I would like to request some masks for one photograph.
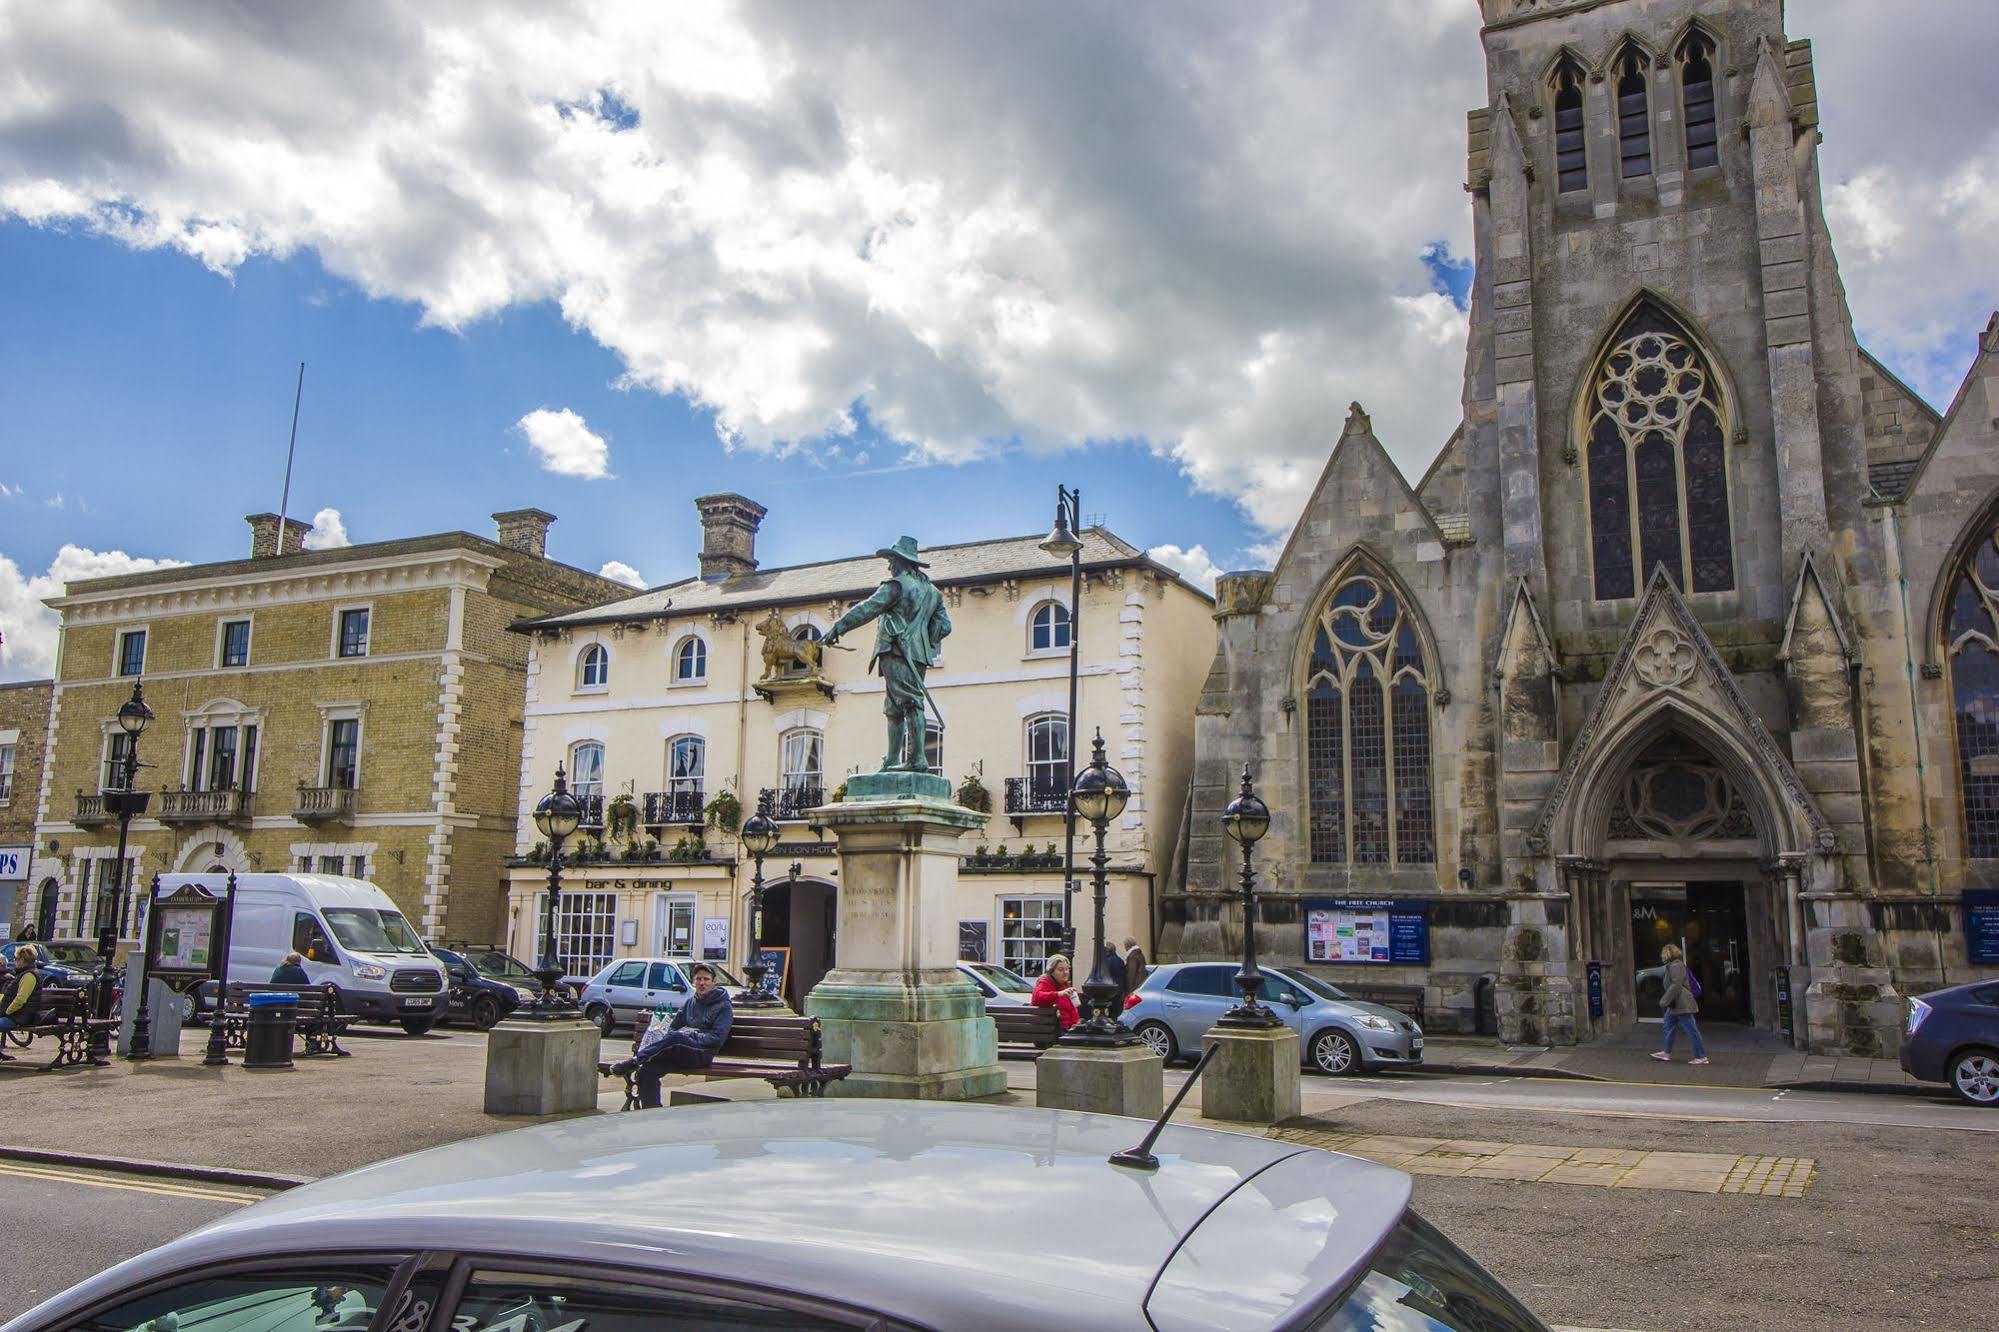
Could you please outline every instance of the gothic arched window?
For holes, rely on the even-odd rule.
[[[1363,573],[1343,582],[1320,617],[1305,685],[1310,861],[1362,865],[1428,865],[1436,862],[1430,760],[1429,702],[1431,693],[1414,624],[1385,582]]]
[[[1734,587],[1725,445],[1727,426],[1718,378],[1684,330],[1657,308],[1644,304],[1623,323],[1593,373],[1584,426],[1596,598],[1605,600],[1632,597],[1654,567],[1663,564],[1678,588],[1697,592],[1726,591]]]
[[[1627,46],[1615,62],[1618,132],[1622,177],[1629,178],[1650,175],[1652,171],[1649,128],[1649,109],[1647,77],[1649,62],[1644,53],[1634,46]]]
[[[1587,150],[1584,123],[1584,75],[1581,66],[1571,58],[1565,58],[1557,68],[1552,81],[1556,138],[1555,144],[1558,192],[1567,193],[1586,190],[1588,186]]]
[[[1950,660],[1968,855],[1979,858],[1999,858],[1999,628],[1999,532],[1988,531],[1977,543],[1956,576],[1944,635]]]
[[[1684,132],[1689,170],[1718,164],[1717,113],[1713,66],[1715,45],[1703,34],[1697,31],[1689,34],[1679,50]]]

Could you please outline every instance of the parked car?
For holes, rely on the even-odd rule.
[[[443,1146],[283,1192],[93,1277],[23,1314],[9,1329],[258,1327],[271,1332],[359,1332],[373,1326],[558,1329],[700,1327],[1222,1330],[1291,1327],[1547,1332],[1544,1323],[1410,1206],[1411,1178],[1386,1166],[1292,1143],[1172,1124],[1160,1133],[1155,1171],[1111,1164],[1146,1128],[1131,1119],[1029,1108],[851,1100],[789,1100],[571,1120]],[[1026,1200],[1043,1216],[1090,1218],[1051,1243],[1046,1227],[997,1225],[968,1198]]]
[[[37,951],[46,983],[57,986],[79,988],[92,984],[102,967],[102,959],[92,944],[81,940],[58,939],[49,941],[16,941],[0,943],[0,962],[11,970],[16,952],[24,942],[31,943]]]
[[[1948,1083],[1965,1102],[1989,1108],[1999,1106],[1999,981],[1985,980],[1936,991],[1910,999],[1899,1061],[1903,1069],[1918,1080]]]
[[[426,1032],[440,1019],[447,1003],[443,964],[434,957],[385,891],[365,880],[333,875],[274,873],[238,875],[226,977],[231,981],[265,983],[288,952],[300,952],[311,984],[331,992],[341,1011],[363,1021],[393,1023],[414,1036]],[[191,882],[219,893],[227,886],[229,875],[161,875],[158,890],[162,897]],[[200,1014],[213,1010],[215,984],[209,981],[196,989]]]
[[[1034,982],[999,964],[959,961],[956,965],[958,971],[974,985],[988,1004],[1007,1006],[1026,1006],[1030,1004]]]
[[[1304,1065],[1332,1075],[1421,1065],[1424,1038],[1416,1022],[1396,1009],[1350,999],[1336,987],[1301,970],[1265,966],[1260,999],[1299,1034]],[[1233,980],[1239,968],[1237,963],[1184,963],[1156,965],[1129,1001],[1122,1019],[1156,1052],[1168,1060],[1199,1055],[1204,1034],[1240,999]]]
[[[489,1029],[518,1007],[533,1003],[539,993],[529,976],[529,984],[519,985],[483,974],[465,954],[433,945],[429,951],[444,964],[448,987],[448,1000],[444,1020],[468,1024],[482,1031]]]
[[[657,1007],[677,1010],[694,991],[688,972],[696,960],[685,958],[626,958],[608,964],[582,987],[579,1002],[584,1014],[608,1036],[620,1026],[637,1023]],[[735,1000],[741,1000],[747,987],[719,963],[703,962],[715,972],[716,982]]]

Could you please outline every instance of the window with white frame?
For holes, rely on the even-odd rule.
[[[331,788],[352,790],[358,788],[358,766],[360,723],[359,718],[334,718],[327,722],[325,785]]]
[[[592,977],[612,960],[616,933],[617,895],[610,892],[579,892],[565,891],[558,901],[555,944],[556,956],[566,976]],[[546,895],[539,894],[535,910],[535,941],[533,955],[538,959],[542,953]]]
[[[12,743],[0,745],[0,802],[11,802],[14,770],[16,758],[16,745]]]
[[[100,792],[125,789],[128,780],[126,764],[136,742],[134,737],[120,729],[113,729],[106,736],[104,758],[100,780]]]
[[[781,740],[781,773],[784,790],[788,792],[820,788],[823,783],[823,735],[818,730],[800,729],[786,733]]]
[[[690,799],[697,801],[701,798],[705,768],[705,741],[697,736],[678,736],[669,741],[667,759],[667,789],[677,800]]]
[[[1068,720],[1062,714],[1045,714],[1030,719],[1027,725],[1026,740],[1027,777],[1030,797],[1039,802],[1065,800],[1070,783],[1070,753]]]
[[[1042,973],[1046,959],[1060,951],[1063,928],[1061,895],[1002,897],[999,902],[1001,955],[999,959],[1004,966],[1030,978],[1037,977]]]
[[[232,723],[195,726],[190,732],[189,761],[186,788],[193,791],[252,790],[258,731],[257,725]]]
[[[579,659],[578,689],[601,689],[608,687],[609,661],[608,651],[601,644],[592,644],[586,648]]]
[[[368,607],[340,609],[337,619],[336,644],[336,656],[343,658],[368,656],[369,647],[371,614]]]
[[[218,663],[221,668],[239,668],[248,665],[250,646],[251,621],[247,619],[222,621],[219,631]]]
[[[705,680],[707,661],[707,649],[704,641],[696,636],[689,636],[680,642],[675,651],[673,662],[673,683],[690,683]]]
[[[601,827],[604,821],[603,800],[604,744],[596,741],[585,741],[575,745],[570,749],[569,789],[582,806],[582,825],[586,827]]]
[[[925,721],[925,754],[927,771],[933,775],[943,776],[943,731],[935,721]]]
[[[321,874],[338,876],[343,874],[345,869],[345,858],[338,855],[322,855],[317,858],[317,872]]]
[[[1030,621],[1030,652],[1050,652],[1069,649],[1071,639],[1071,617],[1068,607],[1051,600],[1043,602],[1034,609]]]
[[[117,670],[118,676],[140,676],[144,671],[147,638],[147,632],[142,629],[123,631],[118,637]]]

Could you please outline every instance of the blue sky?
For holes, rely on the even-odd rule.
[[[1404,473],[1419,476],[1457,421],[1470,268],[1462,112],[1488,101],[1474,5],[1458,0],[1233,9],[1184,0],[1131,9],[1009,3],[598,7],[502,1],[447,11],[369,0],[316,8],[135,10],[104,0],[13,10],[0,69],[0,635],[0,678],[47,669],[55,634],[40,601],[70,577],[243,553],[246,513],[276,507],[297,362],[308,363],[291,512],[334,511],[353,542],[489,524],[491,511],[533,504],[558,514],[551,552],[587,569],[618,560],[658,583],[690,572],[699,537],[691,496],[737,489],[770,507],[759,553],[771,565],[837,556],[906,530],[931,543],[1041,529],[1057,482],[1082,486],[1087,510],[1194,575],[1267,561],[1282,541],[1355,399]],[[1985,0],[1824,0],[1790,9],[1793,33],[1814,39],[1826,204],[1861,339],[1940,408],[1956,388],[1999,291],[1999,125],[1987,103],[1999,39]]]

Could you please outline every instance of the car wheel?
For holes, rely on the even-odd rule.
[[[436,1020],[433,1016],[421,1018],[400,1018],[398,1024],[409,1036],[420,1036],[429,1032],[435,1024]]]
[[[196,1007],[194,999],[190,995],[182,994],[179,998],[180,1017],[183,1025],[187,1025],[192,1021]]]
[[[474,1027],[482,1031],[488,1030],[498,1023],[502,1015],[498,1001],[494,996],[488,994],[477,997],[470,1007],[469,1016]]]
[[[1162,1022],[1150,1020],[1139,1023],[1134,1032],[1148,1049],[1169,1064],[1177,1058],[1179,1054],[1176,1041],[1170,1029]]]
[[[1328,1029],[1317,1034],[1310,1044],[1310,1055],[1313,1065],[1319,1072],[1334,1076],[1346,1075],[1358,1071],[1359,1062],[1355,1045],[1351,1037],[1338,1029]]]
[[[1999,1053],[1985,1049],[1971,1049],[1956,1055],[1949,1070],[1952,1089],[1967,1103],[1989,1108],[1999,1106]]]
[[[584,1010],[585,1018],[596,1025],[605,1037],[612,1035],[616,1025],[611,1009],[601,1005],[592,1005]]]

